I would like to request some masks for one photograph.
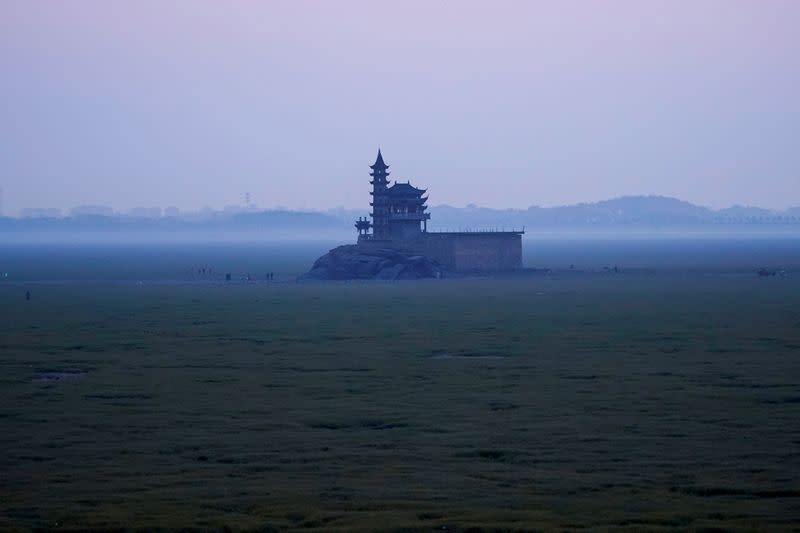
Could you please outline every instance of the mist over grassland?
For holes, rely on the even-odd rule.
[[[93,281],[122,282],[155,282],[222,283],[229,272],[234,282],[249,281],[262,282],[271,271],[276,281],[291,282],[310,269],[316,259],[345,241],[328,240],[222,241],[133,241],[121,239],[115,241],[0,242],[0,284],[61,281],[78,282]],[[596,237],[545,238],[531,237],[523,243],[523,266],[540,272],[551,271],[553,276],[613,272],[616,266],[624,276],[638,274],[651,276],[718,275],[755,276],[760,267],[794,276],[800,273],[800,237],[672,237],[663,236],[658,238],[631,235],[624,238],[610,236]]]
[[[6,386],[1,387],[0,482],[0,529],[47,530],[52,524],[106,530],[123,528],[346,531],[377,530],[389,522],[404,530],[620,529],[634,524],[644,529],[744,530],[761,523],[787,530],[796,520],[798,387],[800,236],[792,224],[597,225],[529,226],[523,248],[524,275],[433,280],[294,283],[321,253],[356,236],[349,226],[355,212],[330,213],[269,212],[196,220],[115,217],[37,221],[45,231],[6,231],[0,245],[0,358]],[[436,207],[435,217],[464,216],[493,228],[506,211]],[[92,229],[90,222],[109,222],[105,229],[73,234],[103,240],[79,242],[55,222]],[[778,273],[768,277],[756,273],[762,266]]]

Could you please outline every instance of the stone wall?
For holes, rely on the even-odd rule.
[[[424,254],[437,260],[446,268],[457,272],[480,271],[509,271],[522,269],[521,234],[510,232],[479,232],[475,233],[427,233],[423,244]]]
[[[481,271],[485,272],[518,270],[522,268],[522,250],[521,233],[513,232],[433,232],[420,234],[419,238],[409,241],[360,241],[359,245],[367,249],[391,247],[402,249],[437,260],[446,270],[460,272]]]

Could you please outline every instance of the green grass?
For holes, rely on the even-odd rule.
[[[30,303],[19,286],[0,286],[0,529],[223,528],[262,530],[296,528],[324,531],[405,530],[653,529],[791,529],[800,519],[800,288],[799,280],[688,276],[598,275],[558,279],[482,280],[296,285],[34,285]],[[58,381],[37,379],[48,373],[87,371]]]

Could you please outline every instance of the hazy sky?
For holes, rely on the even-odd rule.
[[[738,203],[780,208],[800,203],[800,0],[532,1],[249,1],[68,1],[0,0],[0,182],[6,214],[26,206],[63,207],[94,202],[118,207],[175,205],[184,208],[242,203],[246,191],[258,205],[315,208],[340,206],[368,208],[368,167],[380,145],[394,177],[429,188],[431,203],[521,207],[599,200],[625,194],[664,194],[715,207]]]

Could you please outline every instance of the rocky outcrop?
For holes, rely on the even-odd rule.
[[[333,249],[315,261],[310,271],[298,278],[300,280],[338,280],[361,279],[380,279],[384,280],[434,278],[442,276],[442,268],[437,262],[429,258],[394,249],[386,248],[365,250],[356,245],[344,245]]]

